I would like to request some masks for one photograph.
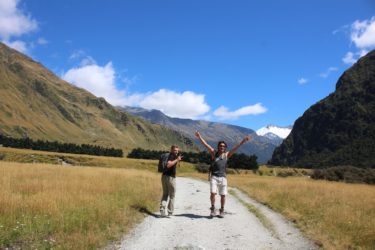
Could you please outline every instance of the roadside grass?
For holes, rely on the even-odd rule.
[[[156,172],[158,162],[157,160],[135,159],[116,157],[97,156],[76,154],[61,153],[41,151],[25,149],[18,149],[14,148],[0,147],[0,160],[11,162],[30,163],[47,163],[60,165],[65,164],[76,166],[89,166],[94,167],[117,168],[121,168],[145,170]],[[178,173],[189,173],[196,172],[194,165],[186,162],[180,162]]]
[[[280,177],[299,176],[310,176],[313,172],[313,170],[309,169],[298,168],[282,167],[268,167],[265,165],[261,165],[257,171],[255,171],[256,174],[262,176],[276,176]]]
[[[128,231],[131,226],[141,220],[143,215],[139,211],[156,211],[160,197],[160,174],[156,173],[157,161],[109,157],[67,154],[29,150],[15,149],[0,147],[0,184],[2,188],[0,192],[0,248],[10,245],[14,247],[42,248],[86,249],[105,245],[110,240],[115,240]],[[275,176],[300,176],[309,174],[309,170],[272,168],[261,166],[258,171],[234,171],[228,177],[230,186],[236,187],[244,191],[253,198],[279,212],[294,222],[310,238],[326,249],[375,249],[375,186],[360,184],[352,184],[314,180],[304,177],[293,177],[281,178]],[[181,162],[178,171],[179,176],[197,177],[207,182],[207,174],[198,174],[192,164]],[[61,165],[61,157],[69,164],[94,167],[66,167],[44,164],[18,164],[5,161],[32,162],[47,162]]]
[[[57,249],[92,249],[107,245],[109,241],[118,239],[145,216],[139,211],[157,211],[161,192],[160,183],[160,175],[146,171],[141,171],[133,169],[119,169],[94,167],[64,167],[56,165],[15,163],[0,161],[0,249]]]
[[[359,184],[352,184],[314,180],[304,177],[294,177],[282,178],[267,176],[245,175],[229,175],[229,185],[234,186],[241,189],[260,202],[265,204],[284,215],[291,220],[309,237],[325,249],[375,249],[375,186]]]
[[[273,209],[295,223],[297,227],[301,229],[304,234],[315,242],[324,249],[352,249],[371,250],[375,249],[375,186],[362,184],[352,184],[319,180],[313,180],[307,177],[290,177],[284,178],[273,176],[272,169],[266,169],[263,166],[263,171],[270,173],[261,176],[250,171],[241,171],[241,174],[232,174],[228,175],[228,180],[229,186],[238,188],[246,193],[251,197]],[[195,173],[190,173],[189,176],[207,181],[207,174]]]
[[[273,235],[277,235],[277,234],[273,225],[269,220],[258,208],[253,205],[246,202],[240,198],[234,190],[229,190],[229,193],[238,199],[240,203],[244,206],[252,213],[256,216],[263,225],[266,228],[270,231],[271,231]]]

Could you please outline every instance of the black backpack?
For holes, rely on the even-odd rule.
[[[164,173],[164,172],[167,168],[167,164],[170,153],[164,153],[160,156],[158,166],[158,172],[163,173]]]

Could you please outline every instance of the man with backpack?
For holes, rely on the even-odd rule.
[[[174,210],[174,202],[176,187],[176,167],[178,163],[182,160],[182,156],[179,153],[179,147],[175,145],[172,145],[169,153],[161,155],[158,168],[159,172],[162,172],[161,180],[162,184],[163,193],[160,204],[160,211],[161,217],[164,217],[172,215]],[[169,202],[167,201],[169,197]]]

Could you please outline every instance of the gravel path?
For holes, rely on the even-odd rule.
[[[128,234],[117,248],[122,249],[235,249],[319,249],[312,242],[302,237],[299,231],[290,222],[286,221],[283,217],[264,206],[256,202],[236,189],[231,189],[226,201],[226,214],[224,218],[209,218],[209,184],[198,180],[187,178],[177,177],[177,188],[175,204],[175,214],[169,218],[160,218],[158,213],[152,214],[148,217]],[[263,223],[254,214],[249,211],[248,206],[255,207],[265,218],[262,219]],[[219,196],[217,196],[216,206],[219,207]]]

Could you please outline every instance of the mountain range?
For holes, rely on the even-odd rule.
[[[297,119],[290,134],[274,152],[270,163],[275,165],[316,168],[322,167],[347,165],[361,167],[370,167],[375,168],[375,49],[361,58],[350,68],[343,73],[337,82],[335,91],[325,98],[310,107],[301,117]]]
[[[194,135],[195,131],[199,131],[208,143],[215,148],[218,141],[223,140],[227,143],[229,148],[233,146],[243,139],[247,135],[251,135],[253,139],[248,143],[239,148],[238,153],[255,154],[258,158],[258,162],[265,163],[271,158],[274,149],[281,143],[282,139],[276,135],[272,138],[270,133],[270,137],[258,136],[254,130],[238,126],[228,124],[198,120],[175,118],[170,117],[158,110],[148,110],[137,107],[116,107],[119,109],[127,112],[136,116],[139,116],[152,123],[168,127],[179,132],[194,141],[198,145],[200,145],[199,141]],[[277,126],[273,126],[272,128],[276,131]],[[201,146],[201,150],[205,149]],[[281,128],[279,131],[283,131]]]
[[[171,118],[156,110],[149,111],[138,108],[124,107],[126,108],[113,107],[105,99],[96,97],[87,91],[77,87],[59,78],[41,64],[0,42],[0,134],[18,138],[23,137],[46,140],[81,144],[83,143],[124,149],[126,151],[136,147],[141,147],[146,149],[167,150],[171,144],[180,145],[181,149],[187,151],[196,151],[203,148],[194,136],[194,131],[199,130],[209,143],[214,146],[220,140],[225,140],[230,148],[250,133],[254,139],[240,148],[239,152],[258,155],[258,162],[267,162],[270,158],[275,147],[280,144],[280,137],[270,138],[257,135],[253,130],[233,125],[203,121],[196,121],[187,119]]]
[[[184,150],[194,151],[198,150],[193,141],[178,132],[166,127],[153,124],[115,108],[104,99],[96,97],[87,91],[62,80],[42,65],[23,54],[11,48],[0,42],[0,134],[17,138],[26,137],[51,141],[56,140],[61,142],[94,144],[106,147],[114,147],[126,150],[136,147],[165,150],[169,149],[171,144],[178,144]]]
[[[215,147],[218,140],[225,140],[230,148],[245,136],[250,134],[254,139],[240,148],[239,152],[258,155],[258,162],[263,163],[270,159],[269,163],[275,165],[299,167],[318,167],[344,165],[375,168],[375,51],[370,52],[351,67],[339,78],[334,92],[327,97],[313,105],[295,122],[289,135],[290,127],[284,128],[270,125],[257,131],[229,124],[169,117],[157,110],[147,110],[131,107],[113,107],[105,99],[96,97],[87,91],[62,80],[42,65],[27,56],[0,43],[0,134],[18,138],[23,137],[80,144],[84,143],[124,149],[126,151],[136,147],[141,147],[147,149],[168,150],[171,144],[178,144],[183,151],[197,151],[203,148],[194,136],[196,130],[200,131],[209,144]]]
[[[273,141],[278,145],[282,143],[283,139],[285,139],[290,133],[292,129],[292,126],[284,127],[280,127],[273,125],[267,125],[267,126],[257,130],[257,132],[256,130],[257,135],[266,137],[272,141]]]

